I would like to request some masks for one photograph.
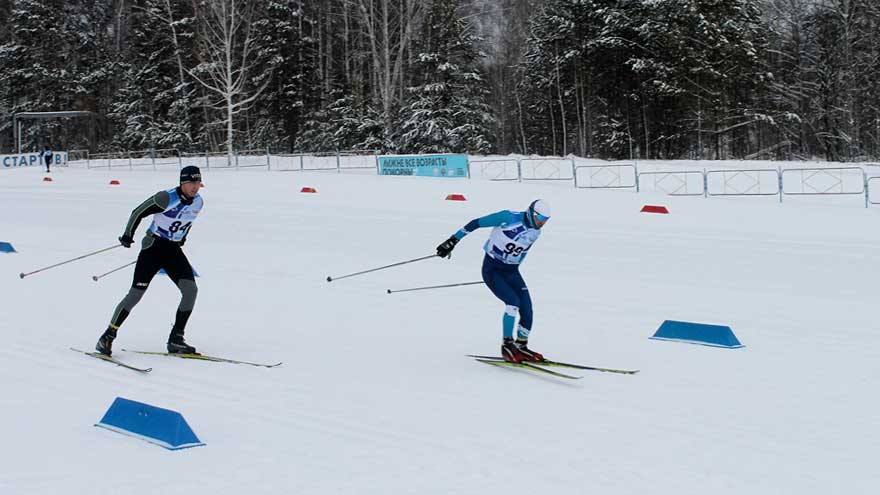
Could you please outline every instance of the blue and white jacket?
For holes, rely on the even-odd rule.
[[[503,210],[472,220],[453,235],[459,240],[479,228],[494,227],[489,238],[484,246],[484,250],[489,257],[506,264],[517,265],[522,263],[532,246],[540,238],[541,230],[535,227],[527,220],[525,212],[507,210]]]

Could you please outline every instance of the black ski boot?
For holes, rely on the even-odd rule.
[[[109,328],[101,335],[95,347],[96,351],[101,354],[109,357],[112,353],[112,344],[117,335],[116,330]]]
[[[167,343],[167,349],[168,353],[196,354],[196,348],[188,344],[184,340],[184,334],[172,332]]]

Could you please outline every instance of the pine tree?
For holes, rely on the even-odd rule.
[[[629,150],[646,157],[676,157],[700,154],[703,134],[716,135],[715,150],[721,151],[723,137],[733,135],[738,129],[762,118],[751,103],[762,82],[758,59],[764,45],[760,29],[760,11],[755,0],[665,0],[647,3],[640,0],[548,0],[532,19],[526,55],[521,67],[522,82],[516,96],[524,102],[525,130],[537,151],[561,155],[573,151],[588,155],[594,150],[617,156]]]
[[[606,145],[605,139],[617,139],[617,133],[609,131],[621,121],[619,109],[622,99],[632,87],[632,73],[619,77],[627,57],[620,55],[620,35],[607,26],[617,2],[612,0],[548,0],[531,18],[524,59],[518,68],[519,82],[515,95],[519,117],[523,122],[523,140],[528,142],[529,151],[556,155],[574,153],[589,157],[596,151],[605,152],[619,148],[618,144]],[[603,109],[616,115],[612,120],[602,113]]]
[[[14,0],[11,6],[10,15],[6,23],[11,27],[7,41],[0,46],[0,102],[0,107],[10,114],[28,111],[51,111],[76,109],[75,101],[78,93],[77,79],[81,69],[78,65],[80,54],[74,53],[88,33],[75,33],[68,24],[71,19],[68,3],[61,0]],[[24,149],[32,149],[57,139],[62,132],[60,122],[55,120],[42,121],[39,126],[27,126],[22,141]],[[4,118],[0,123],[0,132],[11,134],[12,119]]]
[[[253,140],[263,146],[292,151],[300,131],[305,112],[316,106],[318,100],[312,89],[319,83],[316,74],[316,47],[313,39],[305,35],[305,31],[311,28],[314,22],[300,4],[288,1],[266,0],[264,8],[259,9],[259,19],[254,23],[257,65],[261,70],[254,74],[254,85],[261,86],[267,77],[271,80],[249,116],[253,116]]]
[[[415,45],[416,58],[413,69],[416,73],[416,84],[408,88],[408,103],[401,111],[399,136],[397,144],[400,151],[412,153],[453,152],[487,153],[491,150],[492,132],[495,122],[487,103],[488,93],[483,75],[477,65],[482,54],[475,49],[478,39],[459,16],[460,0],[432,0],[421,27],[421,34]]]
[[[384,121],[381,111],[353,95],[344,95],[342,91],[331,92],[331,97],[336,97],[329,104],[310,113],[306,118],[303,129],[296,142],[297,149],[308,151],[359,150],[376,150],[389,151],[393,150],[392,144],[384,140]]]
[[[121,84],[111,105],[109,116],[116,124],[116,144],[123,149],[158,149],[167,148],[190,149],[193,144],[193,87],[183,72],[180,61],[176,56],[181,40],[186,37],[186,33],[172,33],[171,24],[183,18],[183,14],[174,9],[174,3],[163,0],[145,0],[130,16],[130,39],[119,66]]]

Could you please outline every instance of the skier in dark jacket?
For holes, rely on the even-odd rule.
[[[195,353],[196,349],[184,341],[184,329],[194,307],[197,291],[193,269],[181,248],[185,242],[191,227],[204,204],[198,192],[201,186],[201,175],[198,167],[188,165],[180,171],[180,183],[178,187],[158,192],[146,200],[133,210],[119,242],[128,249],[133,244],[135,232],[141,219],[153,214],[153,219],[141,244],[141,249],[136,262],[132,286],[128,293],[116,307],[108,327],[97,342],[96,351],[109,357],[112,352],[112,344],[119,328],[142,297],[156,273],[162,268],[181,291],[181,299],[167,344],[168,353]]]

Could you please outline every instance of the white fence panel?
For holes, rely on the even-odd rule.
[[[876,176],[867,178],[866,187],[867,185],[866,202],[875,205],[880,204],[880,176]]]
[[[706,173],[706,179],[707,195],[712,196],[777,196],[780,191],[779,171],[775,169],[744,169],[740,170],[711,170]]]
[[[303,164],[302,170],[309,171],[336,171],[338,168],[338,160],[335,152],[323,153],[324,152],[319,153],[306,153],[302,156]]]
[[[240,168],[260,168],[264,167],[269,168],[270,164],[268,150],[264,149],[258,150],[244,150],[236,152],[235,159],[235,165]]]
[[[301,170],[302,164],[302,155],[298,153],[273,153],[271,156],[271,170],[280,171],[297,171]]]
[[[856,195],[865,193],[866,179],[864,170],[859,167],[839,167],[835,168],[814,168],[782,169],[783,194],[788,195]]]
[[[469,162],[472,172],[476,170],[477,176],[481,179],[495,181],[516,181],[520,180],[520,168],[517,159],[492,159],[490,160],[474,160]]]
[[[638,175],[638,191],[659,192],[674,196],[701,196],[705,195],[705,177],[702,171],[651,171],[649,172],[640,172]]]
[[[235,169],[235,156],[232,157],[232,161],[230,161],[227,152],[215,152],[205,154],[206,162],[206,168],[211,169]]]
[[[577,165],[575,168],[575,187],[579,188],[596,189],[607,189],[636,188],[637,170],[635,165],[631,163],[617,163],[615,164],[591,165]]]
[[[538,159],[523,159],[520,161],[521,167],[521,174],[522,180],[561,181],[574,181],[574,164],[573,160],[564,158],[540,158]]]
[[[338,166],[340,170],[365,170],[369,169],[378,170],[378,152],[374,150],[347,150],[338,152]]]
[[[90,155],[87,159],[87,168],[106,168],[111,169],[115,167],[129,167],[129,159],[126,152],[112,152],[110,153],[103,153]]]

